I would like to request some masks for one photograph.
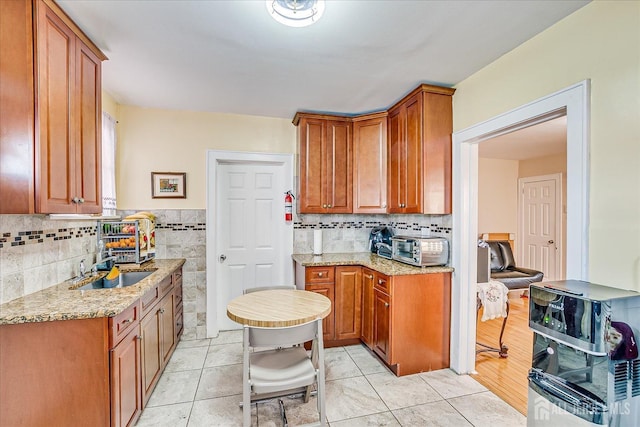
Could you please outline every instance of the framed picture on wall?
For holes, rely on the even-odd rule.
[[[186,173],[170,172],[151,172],[152,190],[152,198],[186,198]]]

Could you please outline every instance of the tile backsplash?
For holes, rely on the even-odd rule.
[[[53,286],[77,275],[80,261],[84,259],[87,266],[94,262],[97,244],[96,239],[97,220],[53,220],[45,215],[0,215],[0,304]],[[186,258],[183,269],[183,304],[185,329],[183,335],[185,339],[206,338],[206,242],[205,209],[199,210],[153,210],[157,216],[156,227],[156,258]],[[118,215],[125,216],[136,211],[118,211]]]
[[[323,253],[338,253],[365,252],[369,250],[369,234],[372,228],[378,226],[388,226],[393,228],[395,234],[400,235],[446,237],[450,241],[452,232],[451,223],[452,219],[451,215],[340,215],[300,214],[295,217],[293,253],[313,253],[313,230],[318,229],[323,229]]]
[[[0,304],[65,281],[78,274],[78,265],[83,258],[88,266],[95,260],[97,220],[54,220],[45,215],[0,215]],[[156,216],[156,257],[160,259],[175,258],[186,258],[183,274],[184,339],[206,338],[206,209],[187,210],[165,209],[152,211]],[[451,215],[295,215],[293,253],[313,253],[313,229],[323,229],[323,253],[343,253],[368,251],[369,232],[374,226],[383,225],[392,227],[396,234],[445,237],[451,239]],[[123,217],[137,211],[131,210],[116,212]]]

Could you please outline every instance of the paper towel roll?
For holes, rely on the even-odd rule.
[[[322,230],[320,229],[316,229],[318,230],[314,230],[313,252],[314,255],[322,255]]]

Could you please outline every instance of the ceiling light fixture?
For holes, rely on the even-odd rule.
[[[266,0],[266,6],[269,13],[275,20],[285,25],[293,27],[303,27],[311,25],[318,21],[321,17],[324,11],[325,5],[325,0]]]

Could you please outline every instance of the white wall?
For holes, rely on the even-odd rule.
[[[579,82],[591,78],[590,186],[589,234],[590,250],[589,279],[593,282],[624,288],[640,290],[640,155],[638,139],[640,132],[640,23],[640,1],[594,1],[460,83],[454,96],[454,130],[458,131]]]
[[[517,195],[518,161],[497,159],[480,158],[478,166],[478,233],[517,233]]]

